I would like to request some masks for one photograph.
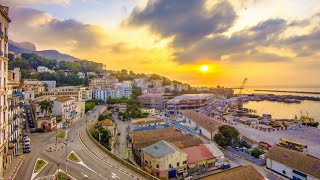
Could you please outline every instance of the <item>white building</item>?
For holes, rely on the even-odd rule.
[[[37,68],[37,72],[42,73],[46,72],[53,73],[56,71],[52,70],[51,70],[44,66],[38,66]]]
[[[81,72],[77,72],[79,73],[77,74],[79,78],[85,78],[86,77],[85,73]]]
[[[75,98],[69,97],[58,97],[52,102],[54,102],[54,106],[52,110],[52,115],[55,116],[61,116],[61,118],[62,122],[68,124],[68,125],[73,124],[75,120],[79,117],[77,114],[77,106]]]
[[[8,32],[9,24],[11,21],[8,15],[9,8],[4,6],[0,6],[0,90],[1,88],[0,95],[0,111],[1,109],[0,118],[0,172],[0,177],[3,177],[4,169],[6,169],[8,158],[6,151],[8,150],[8,124],[7,91],[7,85],[8,63]]]
[[[43,85],[47,84],[47,87],[50,88],[56,88],[56,81],[40,81]]]
[[[266,168],[273,173],[278,175],[285,179],[304,180],[313,180],[320,179],[320,159],[312,156],[306,155],[300,152],[282,147],[276,145],[271,148],[266,155]]]
[[[68,96],[77,98],[76,99],[76,101],[84,101],[91,100],[92,98],[92,90],[88,89],[87,87],[75,86],[64,86],[62,87],[52,88],[45,92],[43,92],[43,95],[48,96],[64,97]]]
[[[107,100],[110,96],[112,99],[116,98],[127,97],[125,98],[130,98],[132,93],[132,88],[130,87],[125,87],[121,88],[117,88],[113,89],[109,88],[102,90],[97,90],[99,89],[93,90],[93,98],[99,100],[107,101]]]

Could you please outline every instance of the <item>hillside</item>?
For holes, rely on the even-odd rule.
[[[23,53],[34,53],[38,55],[42,56],[48,59],[55,59],[58,61],[81,61],[81,59],[75,57],[67,54],[60,53],[59,51],[55,50],[48,50],[38,51],[37,52],[36,47],[33,43],[27,42],[23,42],[19,43],[11,40],[9,42],[9,51],[12,52],[20,54]]]

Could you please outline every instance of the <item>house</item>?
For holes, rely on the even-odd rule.
[[[107,101],[109,97],[113,99],[116,98],[120,98],[124,97],[127,98],[131,98],[132,90],[132,88],[130,87],[124,87],[122,88],[108,88],[100,90],[101,89],[94,89],[93,92],[93,98],[98,100]]]
[[[37,72],[41,73],[50,72],[48,73],[53,73],[56,71],[52,70],[51,70],[44,66],[38,66],[37,68]]]
[[[201,144],[197,146],[194,146],[182,149],[182,151],[186,153],[187,155],[188,173],[191,174],[195,172],[201,172],[211,168],[214,167],[215,163],[215,158],[213,155],[204,144]]]
[[[313,180],[320,179],[320,159],[309,155],[306,155],[300,152],[275,145],[271,147],[271,149],[267,152],[266,157],[266,168],[271,171],[287,179],[297,179]]]
[[[223,171],[218,172],[213,174],[203,175],[198,179],[202,178],[200,179],[202,180],[264,180],[265,178],[253,167],[249,165],[250,166],[240,166]]]
[[[77,74],[79,78],[85,78],[86,76],[87,75],[83,72],[78,72]]]
[[[184,116],[184,120],[188,123],[192,125],[197,128],[195,130],[200,134],[204,135],[206,137],[211,140],[214,140],[214,136],[218,130],[219,127],[223,125],[222,123],[195,111],[191,110],[185,110],[187,111],[182,111],[182,115]]]
[[[76,101],[84,101],[91,100],[92,98],[92,90],[88,89],[87,87],[77,86],[62,86],[64,87],[50,88],[49,91],[42,92],[44,96],[49,96],[64,97],[69,96],[67,97],[72,97],[76,98]]]
[[[140,109],[142,113],[145,113],[151,115],[155,115],[156,113],[156,112],[155,108],[142,108]]]
[[[182,151],[173,144],[162,140],[160,141],[155,143],[142,149],[143,169],[147,171],[149,173],[162,179],[165,179],[174,178],[177,176],[181,176],[186,175],[187,165],[187,154]]]
[[[46,129],[44,130],[52,131],[57,129],[57,126],[56,117],[52,116],[54,117],[47,116],[43,116],[41,117],[37,117],[36,120],[37,124],[37,128]]]
[[[151,85],[156,88],[162,87],[163,80],[158,79],[160,80],[157,79],[155,80],[151,80]]]

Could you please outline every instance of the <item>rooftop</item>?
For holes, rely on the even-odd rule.
[[[142,125],[149,124],[153,123],[164,122],[163,120],[158,118],[152,117],[148,118],[145,118],[133,119],[132,122],[133,125]]]
[[[159,158],[163,157],[176,152],[177,151],[182,151],[174,145],[170,143],[163,140],[162,140],[158,142],[142,149],[145,152],[150,155],[154,157]]]
[[[209,149],[203,144],[199,144],[201,145],[186,148],[182,149],[187,155],[187,159],[188,163],[192,164],[195,163],[202,161],[207,160],[214,158],[213,154],[209,151]]]
[[[211,179],[218,180],[250,180],[261,180],[265,179],[260,173],[251,166],[238,166],[240,167],[233,168],[228,170],[222,171],[218,173],[201,178],[203,180],[213,180]]]
[[[182,101],[189,101],[206,100],[217,96],[213,95],[214,94],[184,94],[179,96],[178,96],[168,101],[168,103],[174,104],[176,103],[180,103]]]
[[[292,150],[279,146],[276,145],[271,148],[266,155],[266,157],[273,160],[292,168],[304,173],[308,174],[312,176],[320,179],[320,159],[317,158],[309,155],[304,155],[303,153],[296,151]]]
[[[192,110],[187,110],[182,112],[182,115],[193,121],[200,126],[207,130],[211,132],[217,131],[219,127],[223,125],[223,124],[217,121],[202,114]]]
[[[165,94],[163,93],[146,93],[148,94],[144,94],[140,96],[137,97],[139,98],[159,98],[163,96]]]

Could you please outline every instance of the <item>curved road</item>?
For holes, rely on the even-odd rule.
[[[69,161],[67,163],[67,172],[73,177],[77,179],[92,179],[96,180],[101,179],[101,180],[124,179],[145,179],[144,177],[129,168],[127,168],[121,163],[115,160],[103,151],[95,144],[90,140],[86,130],[86,120],[91,121],[89,120],[97,119],[99,113],[104,111],[107,107],[103,106],[97,106],[91,113],[77,122],[72,126],[68,128],[67,139],[62,141],[68,143],[67,150],[67,155],[73,150],[80,158],[84,164],[80,164]],[[15,179],[20,180],[30,180],[32,176],[33,168],[37,158],[45,159],[48,163],[47,165],[34,179],[52,179],[52,175],[59,169],[66,171],[65,161],[66,155],[66,148],[61,146],[65,144],[59,143],[58,146],[61,150],[56,152],[47,152],[44,150],[55,146],[55,132],[43,134],[30,134],[31,142],[31,153],[27,155],[16,176]],[[60,129],[58,133],[64,131]]]

